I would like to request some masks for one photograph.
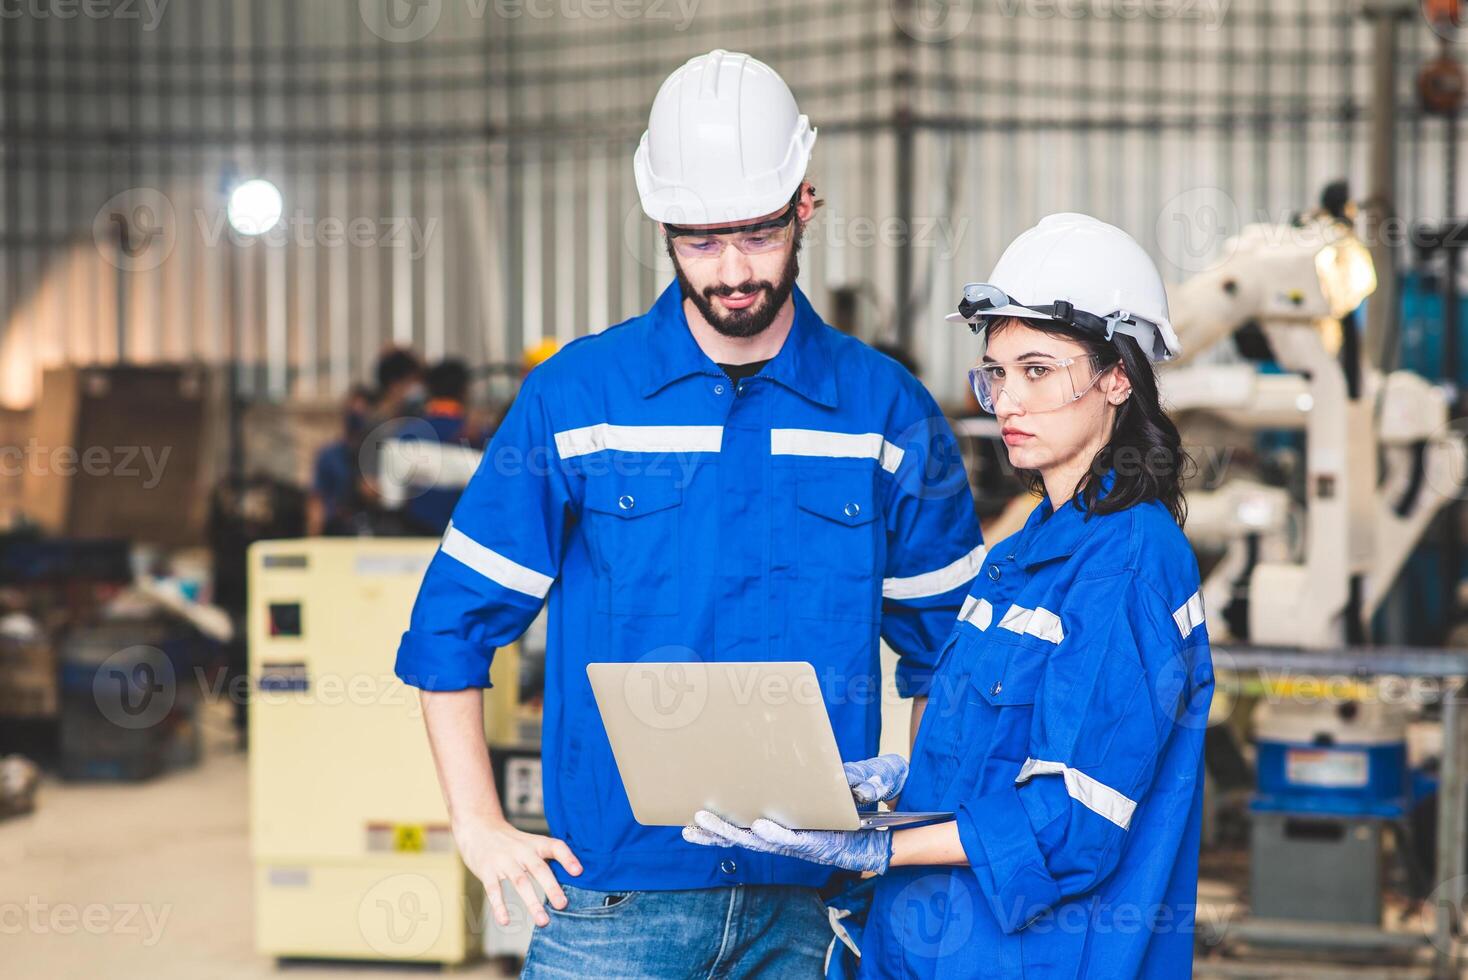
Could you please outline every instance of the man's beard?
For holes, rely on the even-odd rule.
[[[765,280],[750,280],[736,286],[710,286],[699,292],[688,279],[669,241],[667,247],[684,298],[692,301],[707,323],[722,335],[732,338],[749,338],[760,334],[770,326],[790,296],[799,272],[798,257],[800,246],[800,239],[798,231],[778,284]],[[746,295],[756,292],[763,292],[766,299],[745,309],[720,312],[713,304],[712,296],[728,296],[738,293]]]

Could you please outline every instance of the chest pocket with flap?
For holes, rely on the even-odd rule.
[[[1049,652],[1029,645],[1007,642],[1000,638],[985,636],[976,643],[976,656],[969,677],[968,711],[983,713],[986,717],[984,735],[989,745],[989,755],[993,758],[1021,764],[1028,756],[1033,713],[1039,686],[1049,659]]]
[[[598,573],[597,610],[614,614],[675,615],[679,610],[680,565],[682,560],[680,544],[682,489],[669,477],[615,474],[588,482],[583,503],[586,536]]]
[[[796,486],[796,562],[800,593],[798,600],[802,615],[811,618],[875,621],[879,611],[881,568],[878,563],[883,541],[883,526],[878,517],[873,474],[869,469],[852,467],[835,470],[806,470],[799,474]]]

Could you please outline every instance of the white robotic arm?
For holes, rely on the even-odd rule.
[[[1269,553],[1228,545],[1221,569],[1210,577],[1210,598],[1230,594],[1247,573],[1248,639],[1257,643],[1307,647],[1329,647],[1347,640],[1349,611],[1366,621],[1379,605],[1435,513],[1457,491],[1464,464],[1463,441],[1448,427],[1444,394],[1416,375],[1399,371],[1384,379],[1343,346],[1349,339],[1341,323],[1376,287],[1370,255],[1342,222],[1323,216],[1297,225],[1251,226],[1227,243],[1220,265],[1171,291],[1172,318],[1188,360],[1249,323],[1260,327],[1285,374],[1263,374],[1246,364],[1184,365],[1162,371],[1163,398],[1173,411],[1202,410],[1245,429],[1303,429],[1306,435],[1304,540],[1287,542],[1277,520],[1253,530],[1232,526],[1231,497],[1221,497],[1216,521],[1190,522],[1189,531],[1199,541],[1221,532],[1246,540],[1271,542]]]
[[[1174,363],[1181,365],[1249,323],[1310,325],[1348,315],[1377,287],[1370,255],[1348,227],[1333,219],[1323,217],[1298,225],[1250,225],[1224,244],[1221,260],[1212,268],[1169,290],[1169,308],[1183,351]]]

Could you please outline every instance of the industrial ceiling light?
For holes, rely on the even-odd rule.
[[[230,192],[227,205],[227,219],[230,226],[237,234],[253,237],[262,235],[274,228],[279,222],[283,213],[283,198],[278,188],[268,180],[257,178],[238,183]]]

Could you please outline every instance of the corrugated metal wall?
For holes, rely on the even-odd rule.
[[[1082,209],[1128,228],[1177,279],[1207,260],[1230,228],[1311,205],[1324,181],[1346,175],[1364,192],[1370,32],[1353,2],[1232,0],[547,0],[25,0],[0,11],[0,403],[25,406],[46,364],[228,358],[234,322],[246,393],[256,398],[328,397],[365,378],[379,347],[392,340],[484,364],[510,362],[541,336],[572,338],[644,309],[670,274],[653,230],[637,206],[629,160],[657,85],[684,58],[716,46],[750,51],[779,68],[820,130],[812,176],[827,205],[808,234],[802,283],[823,308],[835,287],[858,291],[859,331],[871,340],[894,332],[905,282],[915,351],[940,398],[957,391],[964,340],[940,321],[964,280],[985,274],[1009,238],[1048,211]],[[1436,37],[1416,18],[1403,26],[1400,208],[1408,219],[1443,217],[1443,125],[1418,114],[1410,87],[1418,64],[1436,51]],[[223,219],[226,187],[243,176],[266,176],[283,189],[284,226],[265,241],[234,240]],[[910,161],[910,200],[897,192]]]

